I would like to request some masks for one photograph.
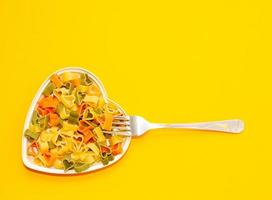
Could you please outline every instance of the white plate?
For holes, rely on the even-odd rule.
[[[33,170],[34,170],[46,173],[57,174],[67,174],[65,175],[73,174],[77,174],[89,172],[104,168],[113,164],[117,162],[125,153],[128,149],[129,145],[131,141],[131,137],[126,137],[126,138],[123,145],[123,152],[115,157],[113,161],[109,162],[109,164],[104,166],[102,163],[97,163],[93,164],[90,168],[85,171],[79,173],[74,171],[75,170],[70,170],[66,172],[62,169],[51,168],[47,168],[42,166],[39,166],[34,163],[33,162],[32,157],[27,155],[27,144],[28,144],[27,140],[24,135],[25,130],[28,129],[31,121],[33,111],[34,111],[36,105],[42,94],[42,93],[49,82],[50,81],[50,77],[54,74],[61,74],[66,71],[73,72],[85,73],[89,75],[89,76],[99,87],[105,100],[110,102],[114,104],[122,110],[125,115],[127,115],[125,111],[116,103],[108,98],[107,95],[106,91],[101,81],[92,73],[85,69],[77,67],[71,67],[67,68],[64,68],[55,72],[48,77],[43,83],[37,92],[32,102],[27,114],[25,121],[23,130],[22,143],[22,159],[25,166]]]

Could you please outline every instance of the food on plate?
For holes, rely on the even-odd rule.
[[[87,73],[80,73],[67,71],[61,74],[55,74],[50,77],[50,81],[45,88],[34,110],[29,128],[25,132],[25,136],[28,140],[27,153],[35,164],[50,168],[62,169],[66,171],[74,169],[78,173],[86,170],[91,166],[98,163],[105,165],[114,160],[114,157],[122,152],[124,137],[116,135],[105,133],[105,131],[111,131],[114,116],[124,115],[121,110],[112,104],[105,101],[97,84],[89,77]]]

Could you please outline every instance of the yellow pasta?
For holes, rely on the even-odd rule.
[[[64,72],[61,77],[63,82],[66,82],[77,79],[80,79],[80,74],[78,73],[68,72]]]
[[[60,98],[61,101],[64,105],[65,106],[68,108],[72,108],[74,105],[75,100],[75,96],[73,95],[61,95]]]

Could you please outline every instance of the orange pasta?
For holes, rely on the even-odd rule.
[[[47,167],[51,167],[53,164],[55,160],[56,159],[54,155],[48,151],[43,153],[43,157],[44,157],[47,163],[46,162],[47,166]]]
[[[117,155],[121,153],[122,152],[122,148],[121,143],[118,143],[112,146],[112,153],[113,155]]]
[[[76,87],[80,85],[81,81],[80,79],[73,79],[75,80],[71,80],[71,82],[75,87],[76,85]]]
[[[84,133],[88,132],[88,131],[93,129],[95,127],[87,121],[83,120],[80,120],[79,125],[78,131],[84,134]]]
[[[58,75],[54,74],[55,75],[52,75],[51,79],[50,79],[53,84],[58,88],[60,88],[63,84],[63,83],[60,79]]]
[[[58,99],[52,96],[47,96],[49,97],[44,97],[41,99],[40,100],[38,103],[40,107],[45,108],[56,108],[59,102]]]
[[[36,156],[38,153],[38,145],[36,141],[32,141],[34,142],[30,143],[27,149],[27,154],[32,156]]]
[[[92,132],[90,131],[87,132],[86,131],[83,137],[84,139],[84,143],[88,143],[86,142],[90,141],[90,138],[91,140],[94,136]]]
[[[56,126],[59,124],[59,116],[57,114],[53,113],[49,113],[49,122],[50,126],[53,126],[51,127]]]
[[[104,118],[105,116],[105,120],[102,127],[103,127],[103,129],[110,131],[112,127],[113,117],[114,116],[110,113],[105,113]]]

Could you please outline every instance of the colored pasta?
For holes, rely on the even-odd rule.
[[[103,133],[112,129],[112,123],[114,116],[123,115],[121,111],[113,105],[106,103],[102,96],[100,89],[92,79],[86,73],[65,72],[61,74],[54,74],[51,78],[35,108],[29,128],[24,132],[28,142],[27,152],[29,156],[33,158],[34,163],[41,166],[66,170],[64,171],[73,170],[76,172],[81,172],[86,170],[95,163],[101,163],[105,165],[114,160],[114,157],[122,152],[122,147],[125,137]]]

